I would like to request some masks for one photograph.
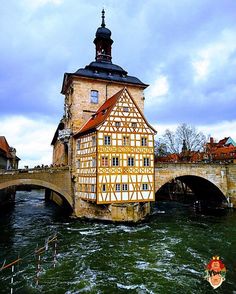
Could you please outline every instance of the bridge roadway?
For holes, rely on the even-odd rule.
[[[73,207],[73,200],[72,185],[70,169],[67,165],[64,167],[40,168],[28,169],[8,170],[4,170],[0,171],[0,190],[9,187],[13,186],[28,185],[34,185],[51,190],[51,191],[55,192],[67,200],[71,207]]]
[[[155,166],[155,191],[157,191],[165,184],[176,178],[178,178],[194,189],[201,191],[201,189],[208,189],[212,192],[220,191],[221,195],[236,207],[236,164],[219,164],[197,163],[157,163]],[[73,185],[70,167],[65,167],[41,168],[16,170],[0,171],[0,190],[11,186],[28,185],[36,185],[51,190],[66,199],[72,208],[75,207],[75,199],[73,191]]]

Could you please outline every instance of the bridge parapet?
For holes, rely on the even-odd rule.
[[[52,172],[64,170],[68,170],[71,168],[68,166],[63,166],[61,167],[40,167],[32,168],[14,169],[10,169],[6,170],[4,169],[0,169],[0,176],[4,174],[4,175],[9,174],[14,175],[12,174],[22,173],[26,173],[43,172],[48,171]]]

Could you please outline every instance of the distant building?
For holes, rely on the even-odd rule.
[[[6,136],[0,136],[0,169],[6,169],[4,170],[13,169],[18,169],[18,164],[20,160],[21,159],[16,156],[16,149],[12,147],[10,147],[5,137]]]
[[[236,144],[234,140],[230,137],[226,137],[222,139],[217,142],[211,137],[209,142],[205,143],[204,152],[187,150],[184,141],[183,144],[182,152],[178,154],[176,153],[172,154],[168,154],[165,156],[157,157],[156,161],[163,162],[214,162],[221,163],[219,162],[230,163],[236,163]]]
[[[211,137],[209,142],[206,144],[205,149],[205,153],[208,157],[208,161],[215,162],[236,162],[236,144],[232,138],[230,137],[226,137],[218,142],[217,142]]]

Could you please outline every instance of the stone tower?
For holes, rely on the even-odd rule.
[[[72,134],[76,133],[89,118],[108,98],[112,96],[120,90],[126,87],[140,109],[143,113],[144,107],[144,90],[148,85],[143,83],[137,78],[133,76],[129,76],[127,71],[118,65],[112,63],[112,47],[113,41],[111,38],[111,31],[106,27],[105,20],[105,13],[102,9],[102,21],[101,26],[97,29],[94,40],[95,48],[95,61],[73,73],[65,73],[64,75],[61,93],[65,95],[64,106],[64,115],[59,124],[52,141],[53,149],[53,163],[58,164],[72,164],[73,159],[71,154],[73,147]]]

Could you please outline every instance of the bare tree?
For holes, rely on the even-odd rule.
[[[156,158],[160,156],[161,157],[166,156],[168,154],[167,147],[166,145],[159,140],[157,141],[155,141],[154,149],[154,153]]]
[[[167,146],[167,150],[171,153],[180,153],[183,145],[184,140],[188,150],[194,151],[203,150],[204,146],[206,142],[206,137],[202,132],[198,132],[196,128],[194,126],[188,125],[185,122],[177,127],[176,131],[174,132],[167,129],[161,140],[161,142],[165,144]]]

